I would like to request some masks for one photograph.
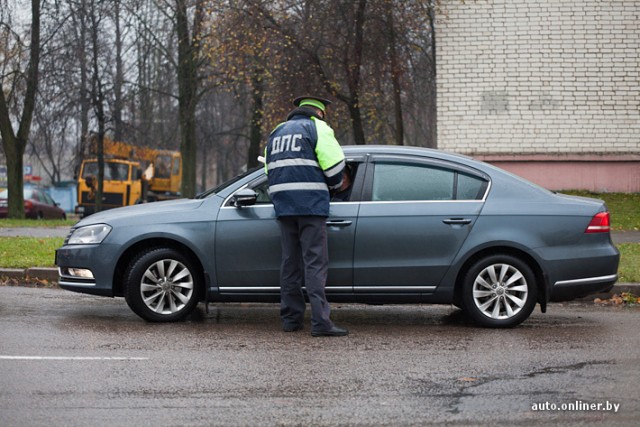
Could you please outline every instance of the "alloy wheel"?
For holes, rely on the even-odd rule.
[[[194,282],[192,274],[188,268],[182,263],[173,259],[162,259],[150,264],[142,276],[140,284],[140,294],[145,305],[151,310],[156,313],[164,315],[168,315],[176,313],[183,309],[192,299],[194,290]]]
[[[492,264],[483,269],[475,278],[472,289],[473,297],[473,301],[478,310],[485,316],[491,319],[499,320],[511,318],[516,315],[522,310],[526,303],[529,292],[529,286],[523,273],[512,265],[502,263],[497,264]]]

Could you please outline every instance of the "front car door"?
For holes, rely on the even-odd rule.
[[[279,279],[281,256],[280,233],[273,206],[268,194],[267,175],[260,174],[255,179],[238,189],[250,188],[258,194],[257,202],[254,206],[234,207],[229,196],[218,214],[216,230],[215,255],[217,285],[221,293],[232,294],[254,294],[257,298],[279,295]],[[327,220],[330,262],[326,290],[327,296],[334,301],[343,296],[352,295],[353,273],[353,249],[359,203],[354,200],[360,197],[364,177],[359,172],[360,159],[347,159],[352,168],[354,182],[351,194],[346,200],[331,201],[330,216]]]
[[[408,156],[377,155],[372,157],[367,169],[363,199],[358,218],[354,262],[354,291],[362,301],[374,301],[377,297],[389,302],[392,295],[396,295],[398,302],[419,300],[421,295],[432,293],[438,285],[472,228],[483,206],[489,182],[488,178],[480,172],[464,166],[438,160]]]

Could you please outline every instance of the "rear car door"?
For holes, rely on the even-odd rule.
[[[404,295],[414,299],[419,295],[432,293],[440,282],[475,223],[482,208],[490,180],[481,173],[465,166],[433,159],[408,156],[376,155],[372,157],[367,167],[365,187],[357,225],[354,261],[354,293],[362,295]]]

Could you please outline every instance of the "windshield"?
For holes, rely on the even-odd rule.
[[[112,180],[125,181],[128,179],[129,171],[129,165],[124,163],[109,162],[105,162],[104,167],[104,180]],[[82,178],[86,179],[89,176],[98,177],[98,162],[86,162],[84,166],[82,174]]]
[[[195,196],[196,199],[203,199],[215,194],[221,191],[225,188],[240,180],[254,172],[259,169],[264,168],[264,166],[258,166],[247,171],[229,180],[214,188],[208,190]]]
[[[171,163],[172,159],[170,155],[160,155],[156,157],[155,172],[154,178],[166,179],[171,177]]]

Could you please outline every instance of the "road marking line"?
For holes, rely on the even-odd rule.
[[[76,357],[54,356],[4,356],[0,355],[0,360],[107,360],[105,361],[114,360],[120,361],[129,360],[136,361],[145,360],[149,360],[149,358],[139,357]]]

